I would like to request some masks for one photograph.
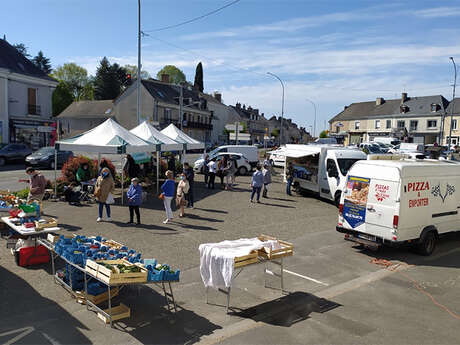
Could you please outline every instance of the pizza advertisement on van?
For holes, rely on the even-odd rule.
[[[343,215],[344,218],[353,229],[362,224],[365,223],[366,211],[366,207],[369,191],[370,179],[352,176],[349,176],[347,183],[347,193],[344,198]]]

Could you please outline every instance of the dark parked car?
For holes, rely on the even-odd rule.
[[[12,143],[4,146],[0,148],[0,166],[2,166],[9,162],[24,162],[25,158],[32,152],[30,148],[24,144],[18,143]]]
[[[54,169],[55,167],[55,151],[54,147],[44,147],[34,152],[28,156],[26,158],[25,162],[26,166],[43,167]],[[73,157],[73,153],[70,151],[57,151],[57,163],[58,167],[62,166],[70,157]]]

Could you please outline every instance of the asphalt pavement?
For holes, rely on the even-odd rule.
[[[111,222],[96,223],[97,205],[71,206],[61,202],[45,202],[45,213],[58,219],[64,234],[100,235],[113,239],[141,252],[144,258],[155,258],[181,270],[181,281],[173,286],[179,309],[176,314],[168,313],[158,287],[126,288],[113,302],[121,302],[131,307],[131,318],[118,321],[113,329],[104,325],[95,314],[73,300],[63,288],[53,283],[49,264],[26,269],[16,266],[4,240],[0,241],[0,342],[18,343],[67,344],[99,343],[104,344],[426,344],[458,344],[458,326],[460,318],[460,236],[456,233],[442,240],[432,257],[421,257],[407,250],[385,248],[378,252],[370,251],[343,240],[343,235],[336,232],[337,210],[331,203],[311,196],[286,196],[278,175],[266,199],[259,204],[249,202],[249,177],[238,177],[235,191],[207,190],[202,183],[202,176],[197,175],[195,208],[186,210],[187,216],[165,225],[161,222],[165,216],[161,202],[153,192],[141,209],[142,226],[127,226],[128,209],[120,205],[113,206]],[[231,314],[225,314],[225,296],[213,290],[209,294],[209,305],[205,301],[205,290],[200,278],[198,245],[203,243],[257,236],[263,232],[294,243],[295,255],[284,260],[284,293],[279,290],[280,283],[270,275],[264,277],[264,264],[250,266],[242,271],[232,285]],[[389,268],[376,264],[374,259],[386,259],[392,264]],[[269,266],[270,271],[277,272],[278,266]]]

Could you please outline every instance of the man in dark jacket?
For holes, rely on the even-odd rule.
[[[194,206],[194,197],[193,193],[194,185],[194,172],[192,167],[186,162],[185,161],[183,171],[186,177],[190,187],[188,192],[186,196],[188,201],[188,205],[187,207],[193,208]]]
[[[291,192],[291,185],[293,181],[294,173],[294,168],[292,162],[289,162],[287,167],[286,170],[286,178],[287,182],[286,187],[286,194],[288,195],[292,195]]]

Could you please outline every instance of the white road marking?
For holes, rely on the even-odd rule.
[[[25,337],[34,331],[36,329],[33,327],[25,327],[23,328],[14,330],[6,332],[0,334],[0,338],[1,337],[17,333],[21,333],[15,337],[3,344],[6,345],[11,345],[15,343],[21,339]]]
[[[292,275],[308,280],[325,286],[329,286],[329,284],[322,282],[313,278],[296,273],[285,269],[282,271]]]

